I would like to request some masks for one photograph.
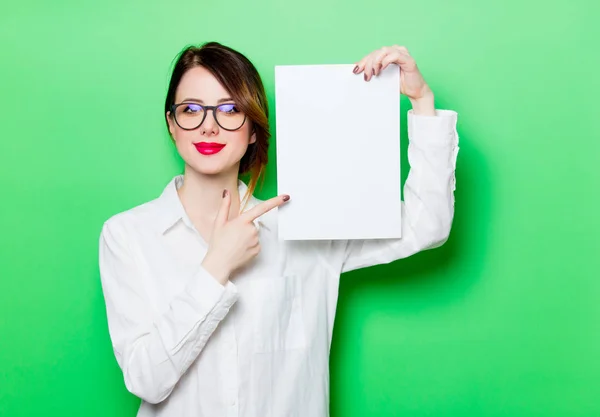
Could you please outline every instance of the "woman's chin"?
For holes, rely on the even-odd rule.
[[[186,152],[185,154],[180,153],[180,154],[190,168],[202,175],[217,175],[235,171],[235,176],[239,167],[239,161],[244,155],[234,155],[225,151],[225,149],[213,155],[204,155],[197,153]]]
[[[193,170],[203,175],[215,175],[222,174],[226,172],[231,171],[234,167],[229,166],[225,164],[221,161],[203,161],[199,163],[196,160],[194,164],[189,164]]]

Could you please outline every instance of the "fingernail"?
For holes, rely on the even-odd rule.
[[[365,72],[364,76],[364,80],[367,81],[367,75]]]
[[[284,195],[283,197],[283,201],[285,202],[289,200],[290,198],[290,196],[288,195]]]
[[[226,197],[228,193],[227,189],[226,188],[223,192],[223,198],[225,198]]]
[[[357,67],[356,65],[354,69],[353,68],[353,73],[357,74],[359,69],[358,65]]]

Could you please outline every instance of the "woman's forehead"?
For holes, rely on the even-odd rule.
[[[193,98],[209,104],[230,96],[229,92],[220,84],[216,77],[203,67],[196,67],[187,71],[183,76],[178,86],[176,94],[176,101],[178,102],[188,98]]]

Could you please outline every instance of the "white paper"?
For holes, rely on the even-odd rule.
[[[401,238],[400,123],[399,67],[392,65],[366,83],[362,74],[357,75],[352,72],[354,65],[300,65],[300,66],[275,66],[276,100],[276,133],[278,194],[290,194],[291,200],[279,208],[279,238],[285,240]]]

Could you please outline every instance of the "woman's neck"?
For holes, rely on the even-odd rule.
[[[199,173],[195,171],[186,165],[184,173],[184,179],[183,184],[178,191],[179,197],[186,212],[194,224],[197,222],[204,223],[208,222],[212,224],[222,203],[223,192],[226,188],[231,195],[231,204],[229,218],[237,217],[240,209],[240,198],[238,188],[238,169],[236,167],[228,172],[224,172],[217,175],[207,175]]]

